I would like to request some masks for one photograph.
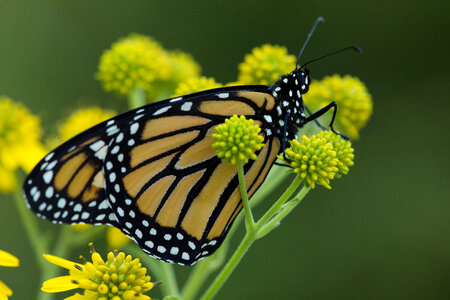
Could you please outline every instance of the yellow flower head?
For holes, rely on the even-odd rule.
[[[0,250],[0,266],[12,267],[16,267],[19,266],[19,260],[14,256],[9,253],[2,250]],[[0,280],[0,299],[6,299],[13,294],[12,290],[7,286]]]
[[[185,81],[180,83],[176,89],[174,94],[173,97],[178,96],[184,95],[210,89],[222,87],[222,84],[218,83],[211,77],[206,77],[203,76],[199,77],[195,77],[188,79]]]
[[[337,103],[338,110],[336,117],[335,128],[339,131],[344,133],[351,138],[358,139],[360,129],[364,127],[372,114],[373,106],[371,95],[369,94],[365,85],[358,78],[347,75],[344,76],[336,75],[326,77],[320,81],[313,81],[310,86],[309,91],[304,96],[305,103],[312,111],[316,111],[333,101]],[[328,115],[331,119],[331,110]]]
[[[336,158],[338,159],[338,163],[336,167],[338,168],[337,177],[341,175],[347,175],[349,171],[349,167],[354,166],[354,149],[353,149],[350,141],[345,139],[338,135],[330,131],[321,131],[317,136],[324,139],[333,146],[333,149],[336,153]]]
[[[263,144],[264,138],[259,133],[261,130],[259,126],[254,124],[253,120],[248,120],[243,116],[238,117],[235,115],[224,121],[226,122],[215,127],[217,134],[213,134],[212,137],[216,142],[212,146],[217,152],[219,158],[231,164],[236,164],[239,160],[246,164],[249,159],[255,160],[257,158],[255,151],[259,150],[265,145]]]
[[[201,70],[199,64],[195,61],[191,55],[181,51],[169,51],[170,67],[170,80],[177,84],[178,84],[191,78],[199,77]]]
[[[150,92],[151,84],[156,80],[167,80],[170,75],[170,59],[168,54],[159,43],[149,37],[137,34],[130,34],[129,36],[121,39],[112,45],[111,49],[106,50],[100,58],[99,69],[96,78],[102,82],[103,86],[106,91],[114,91],[122,95],[126,95],[136,88],[141,88]]]
[[[146,275],[147,269],[143,267],[138,259],[133,259],[130,255],[126,256],[123,252],[108,252],[106,261],[98,254],[90,243],[92,262],[87,262],[81,256],[82,264],[75,263],[49,254],[44,254],[44,258],[50,262],[69,270],[70,275],[62,276],[45,281],[41,289],[45,292],[50,293],[62,292],[78,288],[84,289],[83,295],[76,294],[69,299],[86,300],[90,299],[107,300],[145,300],[151,298],[143,294],[153,288],[153,284],[150,280],[150,276]]]
[[[115,227],[111,226],[109,226],[106,233],[106,240],[108,245],[110,249],[119,249],[128,243],[128,242],[132,240],[127,236],[119,229]]]
[[[0,96],[0,188],[0,192],[11,192],[17,185],[15,173],[18,168],[21,168],[28,173],[40,159],[45,155],[47,151],[39,141],[41,136],[40,123],[39,118],[31,114],[27,108],[21,104],[16,102],[5,96]]]
[[[290,142],[291,147],[285,150],[287,160],[281,156],[278,157],[293,168],[293,172],[298,174],[302,178],[305,185],[311,188],[315,188],[316,183],[322,185],[331,190],[330,180],[334,179],[337,174],[347,174],[349,166],[353,165],[353,150],[349,141],[345,141],[342,137],[336,135],[330,132],[323,132],[309,138],[305,136],[301,137],[300,141],[294,140]]]
[[[58,129],[59,138],[62,142],[67,140],[88,129],[116,115],[115,111],[109,110],[103,110],[102,108],[93,106],[95,107],[82,108],[72,113]]]
[[[251,54],[247,54],[244,59],[244,62],[240,63],[238,67],[239,71],[238,80],[238,84],[256,84],[269,85],[278,80],[279,76],[291,72],[295,67],[296,59],[294,55],[289,55],[286,48],[281,46],[265,44],[265,45],[253,49]]]

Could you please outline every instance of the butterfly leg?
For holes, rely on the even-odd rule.
[[[317,119],[315,119],[313,120],[316,125],[323,130],[327,130],[327,128],[322,125]],[[305,105],[304,106],[304,107],[310,116],[311,114],[312,116],[312,113],[310,109]]]
[[[286,162],[291,162],[291,160],[287,158],[286,154],[285,153],[286,146],[287,134],[287,123],[289,119],[290,113],[286,114],[284,122],[283,135],[282,149],[283,157]]]
[[[343,134],[336,132],[333,127],[337,111],[337,105],[335,101],[334,101],[329,104],[318,111],[314,113],[307,118],[306,117],[305,123],[307,123],[316,119],[320,117],[327,112],[332,108],[333,108],[333,113],[331,121],[329,125],[330,128],[332,132],[340,136],[346,140],[349,140],[349,137]]]
[[[286,156],[285,152],[286,146],[287,127],[287,123],[289,118],[289,114],[287,114],[284,121],[283,135],[282,148],[283,158],[285,162],[289,163],[292,161]],[[287,167],[292,168],[284,163],[281,163],[275,162],[274,164],[281,166]]]

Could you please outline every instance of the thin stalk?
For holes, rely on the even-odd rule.
[[[144,105],[146,104],[146,93],[144,89],[140,88],[136,88],[130,92],[128,96],[128,104],[130,109],[134,109]]]
[[[202,286],[205,281],[209,276],[213,272],[219,268],[223,263],[226,257],[228,251],[229,243],[229,237],[216,252],[212,256],[200,261],[195,267],[184,286],[181,295],[183,300],[194,300],[199,290]],[[236,230],[230,229],[229,235],[233,233]]]
[[[228,262],[212,283],[207,290],[200,299],[203,300],[207,300],[212,299],[219,290],[224,283],[229,277],[233,271],[239,263],[249,248],[256,239],[256,231],[247,232],[244,238]]]
[[[270,220],[275,214],[279,212],[285,202],[288,200],[298,187],[302,181],[301,177],[300,176],[296,176],[294,180],[283,194],[272,206],[261,218],[257,223],[257,227],[260,228]]]
[[[165,283],[168,287],[169,292],[168,295],[174,296],[178,296],[181,294],[180,293],[175,273],[172,264],[162,262],[162,268],[163,272],[165,275]]]
[[[13,196],[14,200],[21,219],[29,239],[34,250],[35,257],[37,262],[41,268],[45,268],[45,265],[42,259],[42,254],[49,252],[41,237],[41,233],[38,226],[34,215],[30,212],[26,206],[23,198],[21,189],[14,189]]]
[[[72,240],[74,233],[70,226],[66,225],[61,227],[59,231],[57,239],[56,239],[54,248],[51,250],[51,254],[55,256],[64,258],[68,255],[69,250],[72,246]],[[51,278],[55,277],[59,274],[61,270],[59,266],[47,262],[43,259],[42,254],[49,252],[42,252],[39,260],[45,264],[41,269],[41,283]],[[54,299],[55,294],[48,293],[40,291],[37,296],[37,300],[49,300]]]
[[[251,198],[250,204],[252,208],[257,206],[261,202],[266,199],[269,193],[279,187],[282,182],[285,181],[290,173],[281,171],[280,169],[283,168],[275,165],[270,172],[264,183]]]
[[[262,226],[258,232],[257,237],[258,239],[261,238],[269,233],[278,226],[281,220],[285,218],[304,198],[308,193],[311,189],[309,187],[303,186],[297,195],[293,199],[288,202],[284,204],[282,210],[271,219],[267,223]]]
[[[244,170],[242,161],[239,160],[237,164],[239,183],[242,201],[245,213],[245,222],[247,230],[248,231],[253,231],[255,228],[255,224],[249,203],[248,198],[247,190],[246,188]]]

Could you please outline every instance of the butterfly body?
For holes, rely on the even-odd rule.
[[[308,69],[296,69],[292,73],[283,76],[271,86],[242,86],[214,89],[153,103],[117,116],[93,127],[63,144],[45,157],[28,176],[24,185],[24,193],[27,204],[38,216],[48,219],[55,223],[67,223],[108,224],[119,228],[137,243],[147,253],[161,260],[185,265],[189,265],[211,254],[219,247],[242,207],[236,168],[220,160],[212,147],[214,128],[233,115],[244,115],[260,126],[265,145],[257,154],[257,159],[244,165],[246,185],[250,198],[261,185],[282,149],[282,142],[297,137],[297,130],[303,126],[306,120],[302,95],[307,92],[310,80]]]

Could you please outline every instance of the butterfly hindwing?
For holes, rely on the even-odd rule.
[[[106,132],[104,126],[96,126],[68,141],[47,155],[33,170],[28,176],[24,185],[24,194],[27,204],[37,215],[56,223],[76,224],[76,223],[117,225],[114,215],[106,198],[104,183],[103,160],[108,150],[109,139],[113,132]]]

